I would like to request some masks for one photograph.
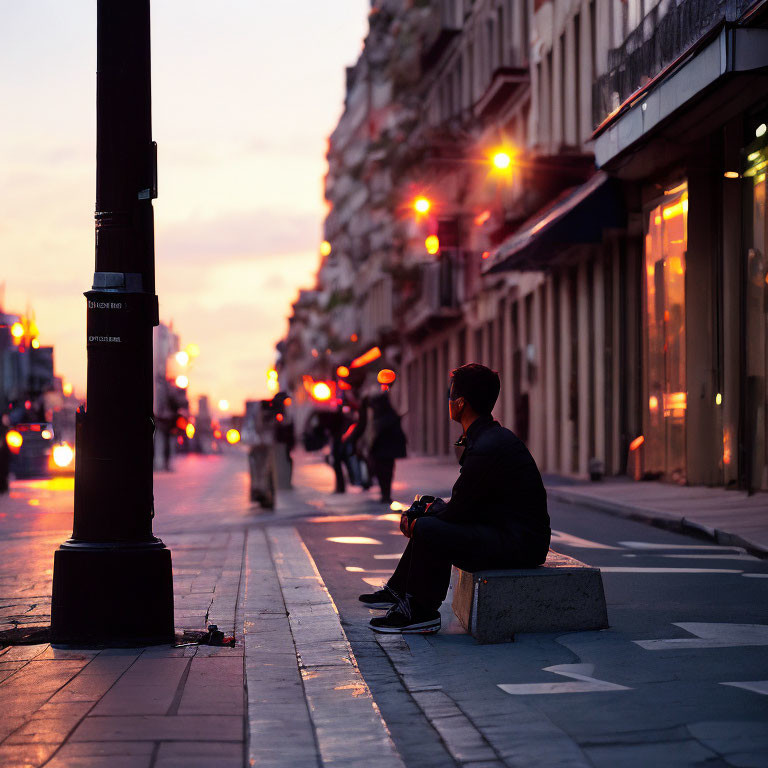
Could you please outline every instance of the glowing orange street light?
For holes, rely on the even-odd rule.
[[[186,351],[191,359],[192,358],[196,357],[200,354],[200,350],[198,345],[194,343],[187,344]]]
[[[64,395],[68,397],[72,395],[73,391],[73,385],[69,382],[64,382],[62,386],[62,390]]]
[[[316,382],[312,388],[312,397],[319,402],[325,402],[331,399],[332,395],[331,388],[324,382]]]
[[[340,378],[347,378],[350,374],[349,368],[345,366],[339,366],[336,371],[337,376]]]
[[[61,444],[57,445],[53,448],[52,457],[55,465],[60,468],[64,468],[70,465],[74,458],[74,451],[68,443],[62,442]]]
[[[183,367],[189,364],[190,356],[188,352],[184,350],[180,350],[182,351],[177,352],[175,356],[177,363]]]
[[[499,170],[506,170],[510,168],[512,161],[512,157],[508,152],[501,150],[493,154],[492,158],[492,162],[495,168]]]
[[[224,399],[221,399],[218,404],[219,410],[223,411],[227,411],[229,408],[229,404],[228,400]]]
[[[288,397],[284,399],[284,404],[286,407],[291,406],[292,402],[292,398]]]
[[[381,357],[381,352],[379,347],[373,347],[362,355],[357,358],[350,363],[350,368],[358,368],[364,366],[369,363],[372,362]]]
[[[36,338],[31,340],[31,345],[33,349],[37,349],[40,347],[40,343],[38,339]]]
[[[189,385],[189,380],[187,376],[182,374],[176,377],[175,382],[176,386],[182,389],[186,389]]]
[[[11,429],[6,435],[6,442],[11,452],[18,455],[23,442],[23,437],[20,432]]]
[[[11,327],[11,334],[14,339],[21,339],[24,334],[24,330],[23,325],[19,322],[14,322]]]
[[[389,369],[383,369],[379,371],[377,377],[377,381],[381,384],[385,385],[389,385],[393,383],[396,379],[396,374],[393,370]]]
[[[429,212],[431,204],[430,200],[425,197],[421,196],[416,198],[413,204],[414,210],[418,213],[423,215]]]
[[[431,235],[426,238],[425,242],[425,246],[428,254],[433,255],[437,254],[440,249],[440,245],[438,237],[435,235]]]
[[[232,445],[237,444],[240,440],[240,432],[236,429],[232,428],[227,431],[226,435],[226,439],[228,443]]]
[[[332,251],[332,246],[327,240],[323,240],[320,245],[320,254],[325,257],[329,255]]]
[[[186,424],[185,433],[187,438],[191,440],[194,436],[196,431],[195,426],[191,423]]]

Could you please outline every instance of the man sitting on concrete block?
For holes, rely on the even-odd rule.
[[[501,389],[498,373],[482,365],[471,363],[455,369],[451,374],[448,394],[450,418],[462,425],[463,434],[456,445],[463,450],[459,459],[461,470],[449,501],[422,496],[402,515],[400,528],[409,541],[391,578],[383,589],[359,598],[367,607],[388,609],[386,616],[372,619],[370,625],[374,631],[382,633],[433,633],[439,630],[441,622],[439,608],[446,596],[449,585],[452,564],[465,571],[536,567],[546,561],[551,535],[545,491],[537,465],[525,445],[514,433],[500,425],[491,414]]]

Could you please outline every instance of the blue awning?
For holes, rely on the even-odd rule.
[[[541,210],[505,241],[492,253],[484,270],[486,274],[512,270],[523,271],[537,271],[548,269],[564,249],[577,244],[602,243],[605,229],[624,228],[626,218],[619,183],[603,172],[598,172],[582,185],[565,191],[557,199]]]

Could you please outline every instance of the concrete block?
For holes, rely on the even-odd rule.
[[[505,642],[513,639],[516,633],[535,632],[549,632],[604,629],[608,627],[607,612],[600,570],[567,556],[550,551],[545,564],[533,569],[490,570],[471,573],[456,569],[452,607],[462,626],[481,643]]]

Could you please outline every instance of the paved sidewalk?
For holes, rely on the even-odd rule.
[[[636,482],[626,479],[612,478],[602,482],[561,485],[555,481],[546,485],[549,498],[566,502],[583,504],[619,516],[652,524],[659,527],[706,536],[721,545],[742,547],[756,556],[768,558],[768,493],[757,493],[751,496],[744,492],[697,486],[689,487],[657,482]]]
[[[158,646],[132,649],[72,650],[43,645],[9,646],[0,651],[0,766],[114,766],[121,768],[152,766],[243,766],[245,745],[244,651],[241,641],[236,648]],[[235,630],[237,598],[241,587],[244,533],[235,531],[209,534],[182,534],[166,537],[174,556],[176,629],[203,629],[209,621],[215,623],[228,634]],[[3,580],[4,603],[11,603],[17,611],[35,600],[34,625],[49,625],[49,602],[28,592],[50,595],[50,572],[34,572]],[[34,536],[24,544],[43,546]],[[15,624],[19,616],[7,616]]]

